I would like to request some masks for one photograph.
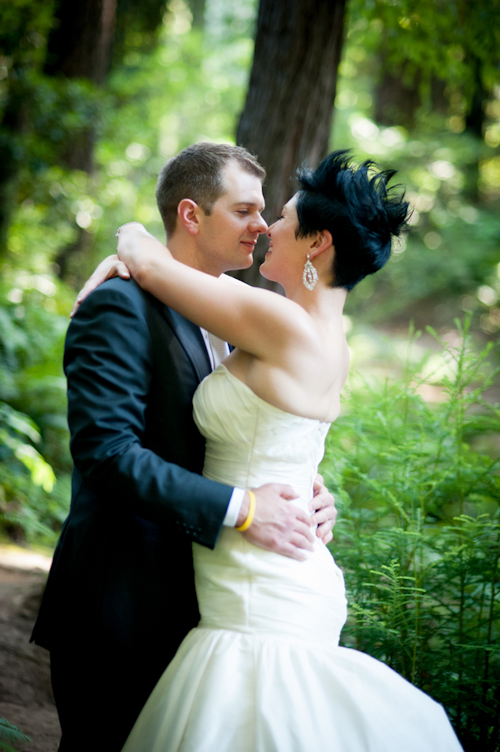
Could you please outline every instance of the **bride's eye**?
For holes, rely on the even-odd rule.
[[[283,219],[283,215],[278,216],[276,217],[276,221],[278,221],[282,219]]]

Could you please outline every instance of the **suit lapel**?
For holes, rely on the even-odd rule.
[[[207,350],[199,327],[194,324],[178,313],[164,305],[162,312],[164,317],[176,336],[185,351],[195,370],[200,381],[208,375],[211,371],[211,366]]]

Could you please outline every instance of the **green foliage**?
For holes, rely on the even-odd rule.
[[[48,275],[38,274],[4,265],[4,275],[0,287],[0,526],[18,540],[39,540],[53,545],[68,509],[70,463],[66,420],[65,385],[61,364],[63,339],[68,320],[61,312],[67,312],[69,305],[64,289],[59,289]],[[34,269],[37,263],[36,255],[32,261]],[[55,472],[59,477],[55,483]]]
[[[406,64],[410,75],[419,71],[424,74],[423,81],[429,86],[433,76],[462,87],[470,98],[476,85],[473,60],[480,61],[486,83],[492,86],[498,79],[500,28],[500,3],[496,0],[491,0],[487,3],[471,3],[466,0],[373,0],[368,3],[364,0],[350,0],[348,8],[352,18],[373,21],[384,31],[384,46],[387,63],[394,71]]]
[[[6,719],[0,718],[0,750],[4,750],[6,752],[17,752],[9,743],[11,742],[16,743],[31,742],[32,740],[30,737],[21,733],[17,727],[9,723]]]
[[[405,187],[413,209],[409,238],[395,246],[393,255],[384,271],[364,281],[349,297],[348,310],[358,319],[369,323],[412,317],[422,326],[432,317],[433,324],[446,327],[458,310],[476,311],[476,325],[489,335],[500,330],[500,280],[498,276],[500,221],[496,205],[500,196],[500,103],[498,88],[490,87],[480,108],[484,118],[482,138],[465,128],[469,103],[461,76],[447,78],[447,85],[440,88],[439,109],[427,102],[412,111],[413,125],[404,127],[397,121],[392,125],[377,123],[375,117],[383,68],[381,56],[386,47],[385,28],[379,13],[381,6],[401,15],[402,1],[389,4],[374,3],[371,22],[362,8],[352,3],[346,43],[340,69],[332,140],[336,148],[352,148],[357,159],[367,157],[399,171],[397,178]],[[391,44],[399,49],[401,56],[408,55],[411,44],[404,45],[404,31],[397,21]],[[429,54],[442,54],[439,44],[429,44]],[[425,4],[420,11],[423,18],[428,9]],[[457,5],[451,3],[448,13]]]
[[[474,445],[486,441],[495,456],[495,439],[500,429],[500,410],[482,398],[496,374],[488,364],[489,347],[479,355],[472,351],[468,323],[463,329],[459,326],[456,346],[444,345],[440,356],[429,354],[413,363],[411,347],[401,377],[381,382],[353,377],[345,406],[345,413],[332,428],[322,471],[341,505],[332,550],[345,571],[351,615],[343,634],[343,642],[383,660],[445,706],[465,749],[495,750],[499,744],[500,636],[500,472],[499,458],[477,450]],[[442,402],[426,403],[420,394],[437,395]]]

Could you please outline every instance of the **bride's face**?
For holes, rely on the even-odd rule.
[[[296,195],[283,207],[281,216],[268,228],[267,235],[269,239],[269,249],[266,254],[264,263],[260,266],[260,272],[266,279],[280,283],[286,288],[288,283],[292,283],[297,279],[301,279],[304,265],[309,251],[310,240],[296,237],[296,232],[298,228],[298,218],[296,208]]]

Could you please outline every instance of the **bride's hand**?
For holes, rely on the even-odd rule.
[[[118,256],[115,254],[107,257],[100,263],[87,281],[77,297],[70,315],[71,319],[75,314],[83,300],[94,290],[101,284],[107,280],[117,276],[127,280],[130,279],[130,272],[124,262],[119,260]]]
[[[159,253],[161,256],[170,255],[168,249],[146,230],[143,225],[137,222],[131,222],[120,227],[117,233],[118,238],[117,253],[120,260],[124,262],[132,275],[137,280],[141,270],[147,268],[148,262],[153,261],[157,258]]]

